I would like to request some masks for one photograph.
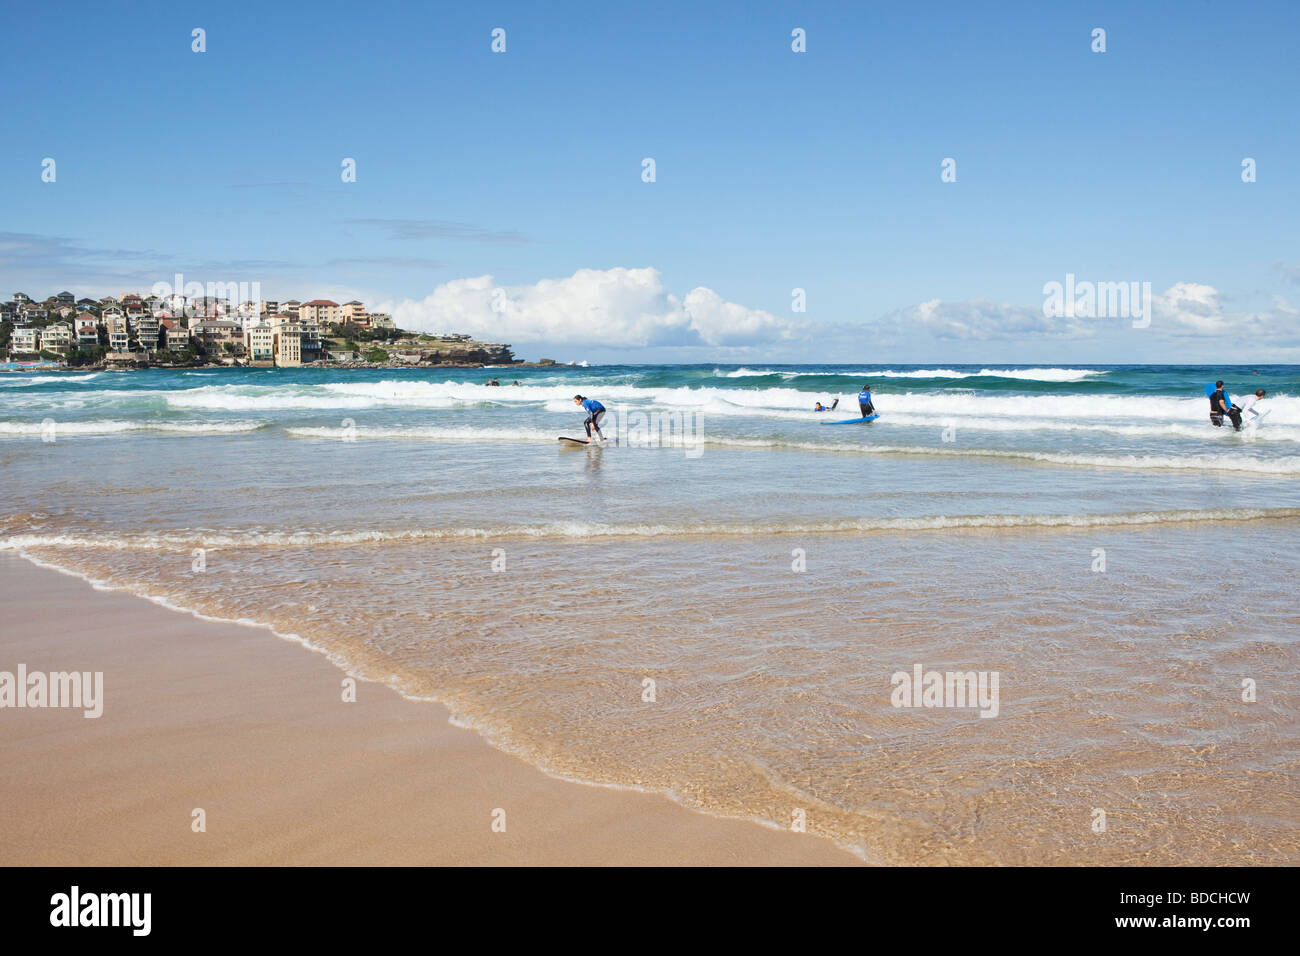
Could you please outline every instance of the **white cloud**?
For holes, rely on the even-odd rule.
[[[1198,332],[1210,332],[1225,331],[1227,326],[1242,318],[1226,315],[1223,309],[1220,293],[1212,286],[1190,282],[1179,282],[1154,298],[1154,321],[1165,327],[1171,325]]]
[[[922,335],[941,341],[1085,340],[1103,332],[1124,333],[1131,328],[1129,317],[1094,318],[1046,315],[1041,307],[1014,306],[979,298],[960,301],[929,300],[884,316],[875,326],[882,340],[900,342]],[[1152,296],[1150,333],[1142,330],[1143,335],[1173,339],[1254,339],[1281,344],[1300,341],[1300,312],[1281,297],[1274,297],[1272,308],[1262,311],[1232,310],[1226,306],[1223,295],[1213,286],[1194,282],[1179,282]]]
[[[1262,311],[1231,311],[1225,307],[1223,295],[1212,286],[1189,282],[1179,282],[1155,298],[1153,327],[1175,334],[1183,333],[1227,342],[1248,341],[1255,345],[1267,343],[1280,346],[1300,342],[1300,311],[1281,296],[1274,296],[1272,308]]]
[[[801,336],[803,325],[725,300],[710,288],[697,287],[681,298],[667,292],[656,268],[629,269],[620,267],[606,270],[582,269],[568,277],[542,280],[532,285],[501,286],[489,275],[453,280],[438,286],[424,299],[380,303],[373,308],[391,312],[398,327],[423,331],[458,331],[493,340],[515,343],[585,344],[609,347],[744,347],[794,340]]]

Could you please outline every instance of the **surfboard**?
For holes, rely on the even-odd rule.
[[[1270,408],[1265,408],[1252,417],[1243,416],[1243,429],[1257,427],[1261,424],[1263,419],[1267,416],[1272,409]]]
[[[1215,385],[1211,383],[1204,386],[1204,391],[1207,398],[1211,397],[1216,390]],[[1225,403],[1230,408],[1232,405],[1232,401],[1225,387],[1223,394]]]
[[[871,422],[875,420],[879,417],[879,412],[866,417],[842,421],[830,422],[820,422],[821,425],[841,425],[863,423]]]
[[[561,436],[556,439],[563,442],[567,442],[579,445],[588,445],[592,443],[588,438],[587,440]]]

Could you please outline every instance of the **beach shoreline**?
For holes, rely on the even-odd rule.
[[[40,567],[11,552],[0,556],[0,594],[6,608],[0,670],[104,672],[103,715],[87,719],[79,709],[5,708],[0,754],[10,771],[0,783],[0,860],[9,865],[851,865],[860,861],[826,839],[693,812],[660,795],[557,780],[449,721],[449,711],[438,703],[408,700],[384,685],[358,681],[354,703],[343,702],[345,674],[325,658],[257,627],[203,620],[121,591],[98,590],[79,576]],[[201,808],[206,832],[192,828]]]

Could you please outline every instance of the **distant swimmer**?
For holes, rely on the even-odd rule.
[[[820,401],[816,401],[814,411],[817,412],[827,412],[832,411],[837,407],[839,400],[837,397],[830,406],[825,406]]]
[[[579,394],[574,396],[574,403],[579,405],[589,413],[584,422],[587,436],[591,439],[593,428],[601,441],[606,440],[600,429],[599,424],[606,411],[604,406],[599,402],[593,399],[589,399]]]
[[[1215,384],[1214,389],[1210,395],[1210,421],[1216,427],[1222,427],[1224,415],[1228,415],[1234,429],[1239,431],[1241,427],[1241,409],[1234,404],[1229,406],[1223,380],[1218,380]]]
[[[868,417],[875,412],[869,384],[864,384],[858,396],[858,401],[863,419]]]
[[[1259,389],[1253,395],[1243,400],[1240,405],[1240,413],[1247,425],[1251,424],[1263,415],[1256,407],[1257,403],[1264,398],[1267,390]]]

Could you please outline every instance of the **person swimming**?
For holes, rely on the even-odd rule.
[[[836,398],[830,406],[825,406],[819,401],[815,402],[814,412],[827,412],[835,410],[839,402],[839,398]]]
[[[606,409],[601,403],[578,394],[574,396],[574,403],[580,405],[589,413],[584,422],[584,426],[589,440],[592,436],[593,427],[599,439],[603,442],[605,438],[599,427],[600,420],[604,416]]]

